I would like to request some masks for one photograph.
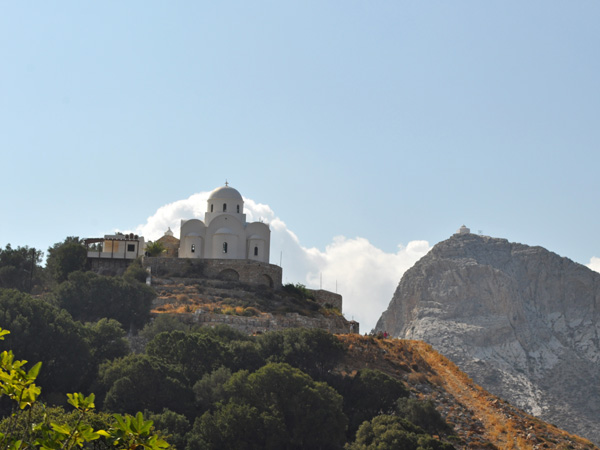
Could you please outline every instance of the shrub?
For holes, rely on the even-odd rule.
[[[406,398],[399,398],[396,404],[396,408],[398,415],[421,427],[428,432],[432,434],[438,434],[442,432],[450,431],[450,427],[444,420],[436,409],[434,403],[430,400],[424,401],[420,401],[416,399]]]

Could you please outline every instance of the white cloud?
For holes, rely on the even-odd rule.
[[[245,212],[249,222],[260,220],[270,224],[271,232],[271,263],[283,266],[283,283],[301,283],[311,288],[320,288],[322,279],[322,288],[331,291],[336,291],[342,295],[344,300],[343,312],[346,318],[360,322],[362,332],[368,332],[374,327],[378,318],[387,307],[403,273],[430,250],[429,242],[425,241],[411,241],[406,246],[400,245],[395,253],[387,253],[371,244],[367,239],[359,237],[349,239],[338,235],[323,251],[316,248],[309,248],[302,246],[297,236],[278,218],[270,207],[245,198]],[[148,240],[155,240],[162,236],[169,226],[178,237],[181,219],[199,218],[203,219],[209,192],[202,192],[161,207],[141,225],[136,228],[135,233],[143,236]]]
[[[600,258],[598,257],[593,257],[590,259],[590,263],[586,265],[589,268],[595,271],[600,273]]]

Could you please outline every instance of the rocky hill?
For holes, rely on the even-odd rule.
[[[153,314],[165,314],[174,315],[182,320],[195,323],[202,326],[214,326],[223,324],[249,334],[260,332],[275,331],[288,328],[318,328],[339,334],[359,332],[359,324],[353,321],[347,321],[339,309],[327,303],[323,304],[315,300],[315,292],[300,285],[287,285],[280,289],[273,289],[266,286],[231,281],[202,278],[183,278],[179,277],[163,278],[154,277],[151,283],[157,294],[153,307]]]
[[[448,357],[484,388],[535,415],[581,436],[600,443],[600,324],[599,319],[600,297],[600,274],[542,248],[511,243],[506,240],[463,233],[438,244],[424,257],[405,273],[387,309],[379,320],[376,329],[401,338],[424,340]]]
[[[534,417],[484,390],[449,360],[422,341],[391,339],[377,339],[373,337],[351,334],[338,337],[348,346],[345,359],[337,370],[351,372],[366,368],[379,370],[395,378],[404,380],[409,388],[412,396],[424,400],[431,400],[452,429],[448,434],[440,437],[458,449],[517,450],[559,449],[564,450],[590,450],[598,448],[589,441],[573,435]]]

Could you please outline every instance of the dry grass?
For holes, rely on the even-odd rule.
[[[353,335],[338,336],[348,347],[348,356],[340,370],[348,372],[366,367],[380,370],[399,379],[404,379],[417,397],[432,399],[449,422],[455,425],[455,433],[464,441],[465,446],[459,448],[495,448],[504,450],[551,449],[570,449],[585,450],[597,448],[591,442],[568,433],[529,415],[492,395],[477,385],[453,363],[424,342],[392,339],[378,339]]]

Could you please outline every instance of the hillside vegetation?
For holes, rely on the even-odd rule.
[[[301,285],[288,284],[278,291],[263,285],[255,285],[237,282],[202,278],[183,278],[179,277],[163,278],[154,277],[152,283],[157,294],[157,298],[154,303],[153,313],[188,313],[200,309],[206,312],[247,316],[258,316],[268,313],[278,314],[293,313],[311,317],[333,313],[332,309],[327,309],[315,302],[308,291]]]
[[[527,414],[479,387],[453,363],[422,341],[391,339],[383,339],[354,335],[337,336],[345,344],[347,349],[344,360],[337,368],[341,371],[355,371],[367,368],[379,370],[393,377],[405,380],[413,395],[422,400],[430,399],[452,427],[457,440],[455,444],[456,448],[483,449],[593,449],[597,448],[591,442],[568,433]]]
[[[206,326],[200,321],[184,321],[196,307],[224,317],[234,316],[241,321],[272,314],[300,316],[307,323],[328,316],[342,318],[310,299],[298,284],[279,291],[237,283],[200,279],[170,279],[152,289],[145,285],[145,273],[141,266],[131,265],[122,277],[108,277],[76,269],[60,256],[53,281],[42,289],[31,277],[31,283],[0,289],[0,326],[11,331],[0,346],[34,363],[43,362],[38,381],[44,387],[32,408],[20,416],[32,423],[66,423],[75,419],[74,427],[114,430],[109,413],[145,413],[136,420],[149,433],[152,426],[178,450],[239,449],[451,450],[455,449],[594,449],[594,445],[531,417],[479,388],[451,363],[423,342],[395,340],[356,335],[336,335],[319,328],[302,327],[255,334],[244,333],[223,325]],[[30,440],[42,439],[43,430],[15,421],[14,411],[0,401],[0,438],[19,430]],[[66,412],[65,394],[75,391],[87,393],[76,398],[96,404],[97,412],[88,412],[79,420]],[[34,252],[6,250],[8,256],[35,256]],[[22,271],[13,259],[5,274]],[[96,448],[116,448],[98,438]],[[154,303],[156,314],[149,314]]]

